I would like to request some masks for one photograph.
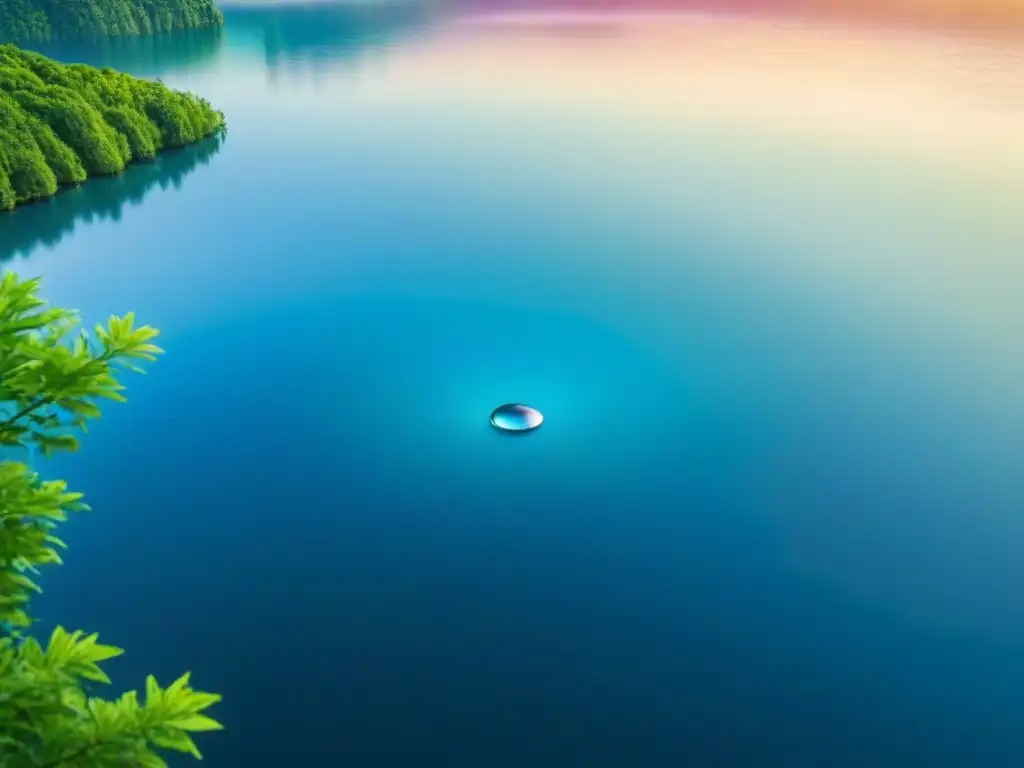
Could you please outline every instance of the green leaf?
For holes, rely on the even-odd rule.
[[[151,734],[150,739],[156,746],[183,753],[188,753],[198,759],[202,759],[199,751],[195,744],[189,735],[181,731],[168,728],[155,731]]]
[[[176,699],[184,693],[188,693],[188,686],[191,676],[191,672],[186,672],[170,684],[164,692],[166,699],[171,700]]]
[[[10,580],[15,584],[35,592],[40,593],[42,592],[42,588],[30,579],[19,573],[16,573],[9,576]]]
[[[200,732],[222,730],[224,725],[213,719],[203,715],[196,714],[187,718],[168,721],[166,725],[185,731]]]
[[[112,646],[96,644],[88,648],[88,662],[97,663],[120,656],[124,653],[123,649]]]
[[[154,676],[148,675],[145,682],[146,690],[145,708],[150,709],[158,708],[162,701],[162,692]]]
[[[111,680],[100,668],[93,666],[87,666],[83,665],[77,669],[77,677],[91,682],[95,682],[105,684],[110,684]]]
[[[168,764],[159,756],[151,752],[146,751],[136,756],[135,759],[139,768],[168,768]]]

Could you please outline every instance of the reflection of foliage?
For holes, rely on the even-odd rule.
[[[21,203],[52,196],[61,186],[83,182],[88,176],[119,173],[132,161],[152,159],[161,149],[189,144],[224,129],[224,116],[203,99],[169,89],[158,83],[138,79],[108,69],[100,70],[80,64],[63,65],[38,54],[0,45],[0,210],[8,210]]]
[[[222,726],[202,712],[220,700],[221,696],[192,690],[187,673],[164,689],[150,676],[146,680],[144,701],[133,690],[112,701],[89,695],[90,687],[111,682],[100,664],[123,653],[119,648],[97,643],[97,636],[55,628],[45,646],[26,632],[33,622],[28,612],[32,594],[42,591],[34,580],[40,569],[62,562],[58,551],[66,546],[55,534],[67,517],[87,511],[80,493],[69,492],[63,480],[44,481],[23,462],[0,461],[0,625],[5,629],[0,635],[0,768],[112,768],[131,765],[140,768],[168,768],[158,749],[201,756],[189,733],[218,730]],[[74,451],[87,422],[99,416],[101,401],[123,402],[121,374],[155,358],[162,351],[152,343],[158,332],[149,326],[135,327],[133,316],[111,317],[105,326],[97,325],[92,336],[79,328],[75,313],[45,306],[37,296],[38,280],[21,281],[11,272],[0,281],[0,446],[36,449],[46,456],[57,450]]]
[[[144,35],[181,29],[220,25],[223,19],[211,0],[59,0],[0,0],[0,41],[38,42],[55,39],[60,40],[125,35]]]
[[[78,222],[90,222],[96,220],[119,220],[126,205],[137,205],[154,188],[180,187],[185,176],[198,167],[207,164],[220,148],[223,137],[216,135],[193,145],[161,154],[153,161],[134,165],[118,176],[96,179],[85,186],[68,189],[52,199],[23,207],[10,214],[3,214],[4,237],[0,243],[0,263],[18,255],[27,255],[40,245],[52,247],[73,231]]]
[[[209,63],[217,56],[223,41],[223,28],[218,26],[180,30],[171,33],[142,36],[129,36],[109,37],[96,40],[82,40],[35,44],[30,48],[55,59],[67,62],[80,62],[99,67],[108,67],[140,77],[156,78],[179,70],[196,68]]]
[[[282,7],[227,7],[224,12],[230,29],[254,33],[263,39],[267,66],[275,68],[280,57],[337,61],[339,52],[357,53],[383,44],[423,23],[431,9],[424,3],[369,3],[345,6],[338,5]]]

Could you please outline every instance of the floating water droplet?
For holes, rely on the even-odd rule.
[[[526,405],[509,403],[498,407],[490,414],[490,422],[492,426],[503,431],[516,432],[525,432],[535,429],[540,426],[543,421],[543,415],[537,410]]]

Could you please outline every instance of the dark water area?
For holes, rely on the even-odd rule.
[[[71,235],[79,222],[107,221],[116,222],[120,220],[126,207],[141,204],[151,189],[180,189],[184,179],[195,168],[207,164],[220,148],[223,137],[218,135],[189,146],[163,153],[152,161],[132,166],[129,173],[89,180],[88,186],[78,185],[61,190],[58,197],[28,205],[18,210],[17,226],[5,231],[0,246],[0,263],[20,255],[28,255],[40,247],[56,247],[65,236]]]
[[[197,687],[224,693],[216,714],[228,729],[198,740],[213,768],[398,767],[1011,766],[1024,761],[1024,471],[1024,314],[1019,301],[1024,227],[1011,215],[1024,192],[1013,173],[994,177],[835,139],[810,141],[769,131],[760,119],[710,122],[671,101],[682,65],[616,33],[584,38],[554,26],[545,35],[464,26],[449,7],[225,7],[225,29],[47,51],[64,59],[111,66],[200,93],[228,115],[229,134],[0,217],[0,260],[23,275],[43,275],[46,297],[94,322],[128,310],[161,329],[166,356],[91,428],[80,454],[52,460],[41,469],[83,491],[95,511],[68,524],[66,565],[45,575],[41,625],[80,626],[129,651],[110,665],[116,689],[139,686],[151,670],[165,683],[188,668]],[[544,412],[543,428],[510,438],[487,424],[492,408],[523,402]],[[586,55],[586,88],[565,84]],[[690,50],[685,34],[669,50]]]

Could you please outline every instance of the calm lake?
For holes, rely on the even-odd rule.
[[[43,468],[85,492],[96,513],[69,524],[67,565],[46,577],[42,620],[94,630],[129,653],[111,667],[118,688],[193,670],[195,686],[225,694],[216,714],[229,729],[200,740],[208,765],[226,768],[549,768],[1009,766],[1024,762],[1024,84],[1024,54],[1003,44],[745,19],[607,14],[467,13],[398,5],[351,7],[226,7],[224,30],[46,49],[60,58],[111,66],[200,93],[227,114],[230,134],[0,217],[0,259],[23,275],[44,275],[44,296],[95,321],[128,310],[161,329],[166,355],[88,434],[83,452]],[[490,409],[512,400],[543,411],[544,427],[524,437],[503,436],[487,426]]]

